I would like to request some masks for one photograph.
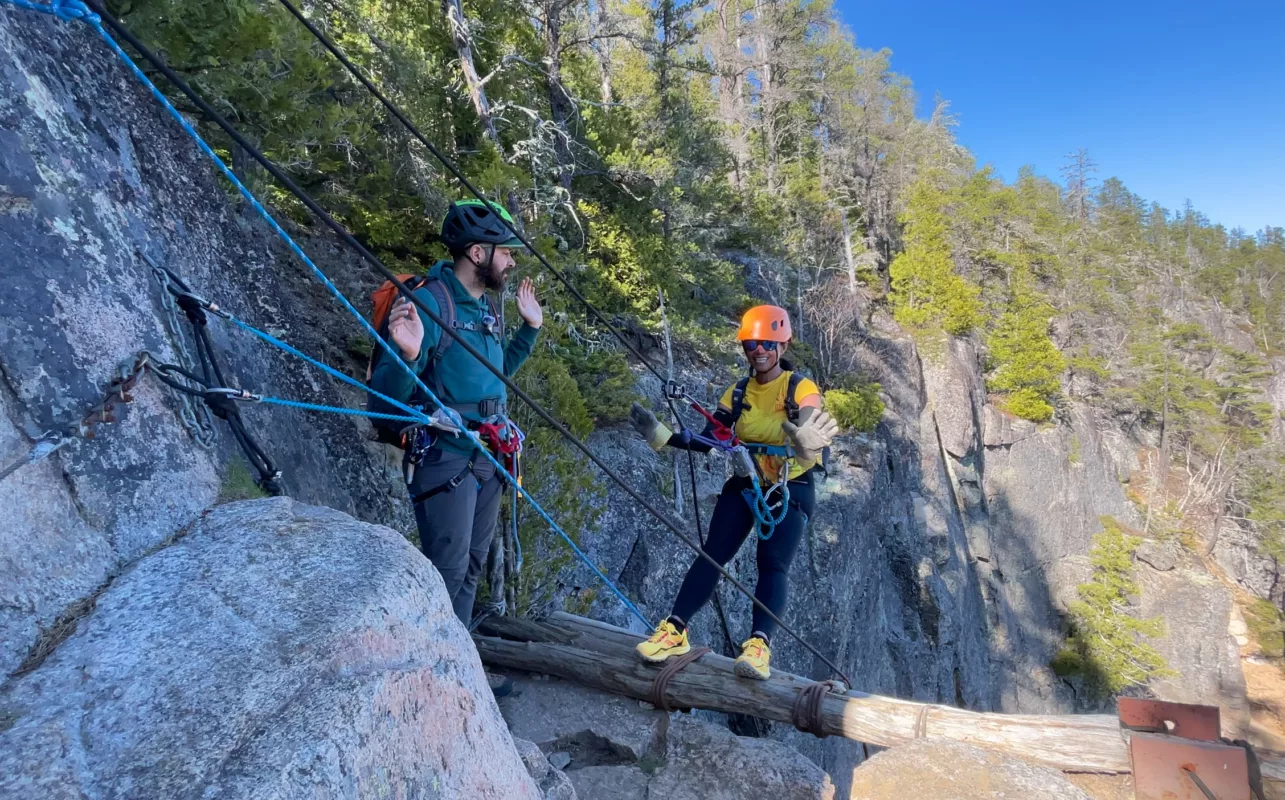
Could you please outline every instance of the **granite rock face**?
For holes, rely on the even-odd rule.
[[[168,545],[140,560],[109,584],[32,672],[5,685],[2,700],[7,727],[0,735],[0,795],[17,798],[147,798],[406,797],[543,798],[515,748],[466,631],[455,617],[439,575],[400,534],[333,511],[275,498],[222,505]]]
[[[193,347],[186,317],[166,312],[159,283],[140,253],[179,274],[199,295],[331,364],[359,375],[365,363],[348,350],[361,331],[263,227],[232,204],[205,157],[87,27],[5,5],[0,8],[0,264],[6,284],[0,295],[0,466],[24,458],[36,436],[72,425],[101,400],[107,383],[143,349],[173,363]],[[0,485],[0,508],[10,509],[0,527],[0,673],[9,674],[23,662],[40,633],[115,572],[186,525],[218,498],[228,464],[242,459],[225,425],[216,419],[213,447],[202,447],[179,419],[184,407],[146,375],[128,405],[93,438],[63,449],[45,461],[22,468]],[[413,528],[394,462],[384,446],[368,441],[365,421],[265,406],[242,408],[248,426],[283,472],[282,481],[290,496],[408,531]],[[356,407],[363,399],[295,359],[213,318],[209,330],[230,382],[259,394]],[[302,232],[301,243],[359,306],[375,282],[339,248]]]

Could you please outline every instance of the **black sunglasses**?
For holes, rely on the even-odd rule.
[[[765,340],[743,340],[743,345],[745,352],[749,353],[754,351],[760,344],[766,352],[775,352],[778,348],[778,342]]]

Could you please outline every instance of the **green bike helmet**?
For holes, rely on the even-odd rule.
[[[442,224],[441,240],[452,254],[461,253],[473,244],[482,243],[511,248],[525,247],[522,242],[505,223],[517,227],[509,213],[497,203],[472,199],[453,202]]]

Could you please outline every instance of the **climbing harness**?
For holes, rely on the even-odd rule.
[[[506,385],[509,391],[529,405],[536,415],[568,441],[685,544],[713,566],[729,583],[839,676],[844,674],[832,661],[777,617],[743,584],[693,542],[670,520],[538,403],[453,329],[443,326],[441,318],[401,282],[396,275],[256,147],[246,140],[230,123],[113,16],[100,8],[96,14],[78,0],[52,0],[49,6],[25,0],[0,0],[9,4],[58,16],[62,19],[80,19],[93,28],[128,70],[141,82],[285,244],[311,270],[318,280],[415,382],[428,398],[462,428],[465,424],[424,383],[315,264],[246,187],[106,30],[107,26],[136,50],[232,139],[350,247],[397,287],[417,308]],[[506,478],[572,550],[640,621],[651,627],[644,614],[603,574],[549,515],[505,472]],[[437,156],[441,156],[344,56],[286,0],[282,0],[322,43],[418,137]],[[573,295],[588,307],[657,377],[664,378],[576,288],[517,232],[513,232],[553,274],[558,275]],[[254,334],[323,368],[330,375],[369,391],[363,384],[306,356],[278,339],[256,330]],[[391,405],[407,412],[415,423],[430,421],[423,413],[394,400]],[[474,431],[465,432],[484,456],[503,469]],[[469,190],[482,197],[456,168],[454,172]],[[369,414],[346,409],[344,413]],[[284,406],[293,401],[277,401]]]
[[[691,408],[708,421],[711,435],[688,433],[690,439],[718,450],[741,462],[741,470],[749,476],[752,485],[741,492],[755,519],[755,533],[761,540],[769,540],[788,514],[790,501],[788,481],[794,451],[787,446],[745,443],[736,436],[734,426],[739,414],[736,408],[731,424],[723,423],[687,393],[683,387],[668,380],[664,390],[667,397],[687,402]],[[777,480],[765,491],[762,487],[765,480],[758,462],[754,459],[756,455],[774,456],[783,459]],[[734,393],[734,404],[742,408],[745,385],[738,383],[740,398]],[[791,379],[790,392],[798,385]]]

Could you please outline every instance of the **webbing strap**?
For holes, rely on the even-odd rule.
[[[472,474],[474,466],[474,462],[470,460],[462,471],[454,477],[438,486],[419,493],[412,497],[412,504],[417,505],[443,492],[456,488],[464,481],[466,477]]]
[[[667,696],[669,681],[688,665],[698,660],[705,655],[712,652],[712,648],[704,647],[699,647],[691,650],[686,654],[672,658],[666,661],[664,666],[655,677],[650,692],[650,700],[653,705],[668,713],[674,710],[669,704]]]

